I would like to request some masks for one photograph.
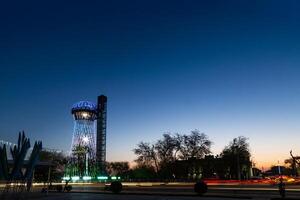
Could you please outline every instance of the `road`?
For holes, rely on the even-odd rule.
[[[209,185],[208,192],[204,195],[207,197],[218,197],[222,198],[226,197],[245,198],[262,198],[266,199],[279,197],[278,187],[275,185],[258,184],[256,185],[253,184],[249,185],[233,185],[229,184],[225,185]],[[148,196],[155,195],[160,195],[166,197],[192,197],[196,196],[195,192],[194,192],[192,183],[182,184],[183,183],[164,185],[165,184],[160,185],[156,183],[140,183],[136,184],[132,183],[123,183],[123,187],[122,194],[129,195],[144,195]],[[73,188],[72,193],[83,193],[106,194],[111,194],[111,192],[104,189],[104,184],[98,184],[88,184],[84,185],[80,184],[72,184]],[[292,198],[300,197],[300,185],[287,185],[286,193],[287,197],[294,197]],[[39,186],[34,188],[36,191],[40,190]]]
[[[33,200],[37,199],[42,200],[101,200],[99,199],[106,200],[158,200],[195,200],[199,199],[199,197],[193,196],[194,197],[188,196],[173,196],[145,195],[139,195],[109,194],[84,193],[50,193],[47,195],[39,193],[39,195],[33,195],[25,197],[22,197],[22,200]],[[209,197],[201,197],[201,199],[206,200],[220,200],[223,198]],[[225,198],[228,200],[237,200],[234,198]],[[8,199],[3,199],[6,200],[11,200],[11,198],[6,198]]]
[[[64,193],[56,193],[50,191],[49,195],[55,199],[96,199],[99,197],[106,199],[114,199],[118,197],[117,199],[163,199],[195,199],[197,196],[193,189],[193,183],[175,183],[169,184],[147,183],[123,183],[123,189],[120,195],[113,195],[111,192],[104,189],[105,185],[103,184],[96,183],[94,184],[72,184],[73,188],[72,192],[68,194]],[[208,191],[204,196],[205,199],[229,199],[231,198],[248,199],[252,198],[257,199],[263,199],[278,198],[279,194],[277,186],[273,185],[259,184],[244,185],[234,184],[225,184],[221,185],[209,185]],[[286,196],[293,198],[300,198],[300,185],[287,185],[287,189]],[[44,196],[45,195],[40,196],[41,186],[37,185],[33,187],[34,194],[39,194],[40,198],[49,198]],[[36,198],[28,198],[32,200]]]

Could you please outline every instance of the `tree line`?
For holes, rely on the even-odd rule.
[[[213,143],[206,134],[194,129],[188,134],[174,134],[166,133],[154,143],[142,142],[138,143],[136,148],[133,150],[138,159],[135,160],[137,169],[146,169],[153,172],[152,177],[159,177],[165,179],[187,179],[210,178],[241,179],[248,179],[251,175],[251,153],[250,153],[248,140],[246,137],[242,136],[235,138],[225,147],[219,155],[214,156],[211,151],[211,147]]]

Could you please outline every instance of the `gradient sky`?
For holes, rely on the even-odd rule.
[[[299,136],[300,125],[300,1],[223,1],[123,1],[13,1],[8,5],[1,1],[0,10],[0,115],[0,139],[16,142],[18,130],[24,130],[32,140],[41,139],[45,147],[58,149],[69,150],[72,138],[73,120],[70,111],[72,104],[80,100],[96,101],[97,95],[106,94],[108,100],[107,160],[112,161],[128,160],[132,161],[135,157],[132,150],[139,141],[156,141],[164,132],[185,133],[195,129],[205,132],[214,143],[212,147],[213,153],[218,154],[230,140],[240,135],[248,137],[254,159],[258,167],[271,165],[288,158],[290,149],[300,156]]]

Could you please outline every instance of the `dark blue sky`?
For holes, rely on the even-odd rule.
[[[206,133],[214,141],[213,152],[218,153],[234,137],[241,135],[249,137],[255,161],[260,165],[272,164],[287,157],[291,148],[300,155],[299,141],[300,97],[300,1],[172,1],[126,1],[18,1],[0,5],[0,110],[0,127],[1,139],[15,142],[18,130],[25,130],[32,139],[41,139],[46,147],[68,150],[71,144],[73,121],[70,111],[72,104],[80,100],[96,101],[97,95],[104,94],[108,96],[108,160],[134,160],[132,150],[139,141],[156,141],[165,131],[187,133],[191,130],[198,129]]]

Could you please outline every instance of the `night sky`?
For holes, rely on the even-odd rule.
[[[107,161],[131,160],[135,158],[132,150],[139,141],[156,141],[164,132],[185,133],[195,129],[205,132],[214,143],[212,149],[217,155],[227,143],[235,137],[242,135],[249,138],[253,158],[259,168],[280,162],[289,157],[289,152],[292,148],[294,153],[300,155],[299,137],[300,125],[300,1],[266,1],[260,0],[238,1],[151,1],[54,1],[10,1],[10,5],[0,2],[0,139],[16,142],[18,131],[24,130],[32,140],[41,139],[45,147],[66,150],[70,150],[73,127],[73,120],[70,111],[73,104],[81,100],[96,101],[98,95],[105,94],[108,100]]]

